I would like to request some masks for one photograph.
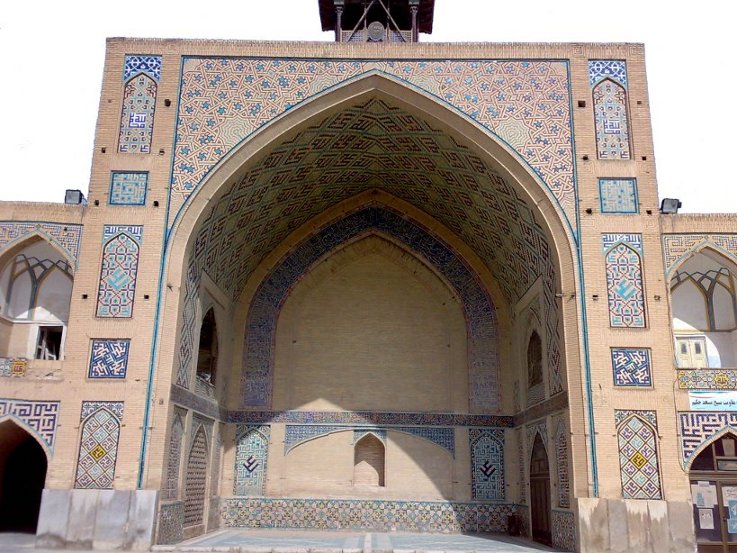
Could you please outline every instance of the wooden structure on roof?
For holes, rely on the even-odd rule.
[[[417,42],[419,33],[432,33],[434,6],[435,0],[318,0],[323,31],[335,31],[336,42]]]

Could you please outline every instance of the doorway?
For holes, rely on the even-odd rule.
[[[531,456],[530,469],[530,495],[532,536],[535,541],[552,546],[551,518],[550,476],[548,458],[542,439],[538,432],[535,438]]]
[[[35,438],[11,420],[0,423],[0,531],[32,533],[36,532],[41,502],[41,497],[45,482],[47,469],[46,453]]]

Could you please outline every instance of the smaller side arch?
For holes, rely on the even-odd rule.
[[[354,459],[353,482],[354,486],[384,487],[385,483],[385,465],[386,449],[384,444],[374,433],[367,433],[354,444]]]

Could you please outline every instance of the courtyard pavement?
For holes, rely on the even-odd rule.
[[[560,551],[524,539],[492,534],[452,534],[359,532],[355,531],[323,531],[275,529],[225,529],[169,546],[153,546],[152,551],[160,553],[164,552],[281,553],[485,553],[527,553]],[[48,550],[35,548],[35,535],[0,532],[0,553],[52,553],[82,551],[78,550]]]

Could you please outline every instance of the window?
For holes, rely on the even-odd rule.
[[[39,329],[35,355],[35,359],[52,360],[60,360],[63,331],[63,326],[41,326]]]
[[[677,337],[676,342],[678,366],[681,368],[704,368],[708,367],[708,360],[706,352],[706,339],[702,336],[691,336],[689,337]]]
[[[528,343],[527,354],[528,378],[528,387],[532,388],[532,387],[542,383],[542,345],[541,340],[537,332],[533,331]]]
[[[196,374],[198,378],[206,382],[214,385],[216,376],[218,349],[217,328],[213,309],[210,308],[204,318],[201,326]]]

